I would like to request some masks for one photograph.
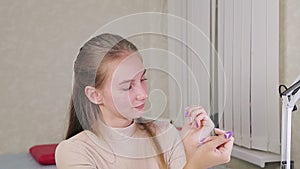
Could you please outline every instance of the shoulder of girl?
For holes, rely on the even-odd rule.
[[[87,147],[85,142],[79,137],[77,137],[85,134],[83,131],[83,133],[77,136],[71,137],[70,139],[64,140],[57,145],[55,152],[55,158],[56,164],[58,167],[56,168],[71,168],[72,166],[79,165],[83,164],[90,163],[92,164],[91,160],[88,155]]]
[[[173,129],[174,128],[175,130],[175,128],[169,121],[165,120],[156,120],[155,123],[159,129],[163,131]]]
[[[85,131],[83,131],[79,133],[68,139],[64,140],[59,143],[57,148],[64,147],[75,146],[79,144],[81,143],[79,142],[86,142],[88,138],[88,137]]]

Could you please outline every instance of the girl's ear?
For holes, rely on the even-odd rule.
[[[94,87],[90,86],[86,86],[85,89],[85,94],[92,103],[99,105],[103,103],[103,99],[102,95],[99,90],[98,90]]]

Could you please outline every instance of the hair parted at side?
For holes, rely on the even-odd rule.
[[[114,60],[120,58],[121,54],[128,51],[134,52],[139,50],[137,48],[134,44],[118,35],[111,34],[105,33],[92,38],[85,43],[80,49],[79,53],[74,63],[74,68],[73,91],[70,101],[69,114],[70,114],[68,128],[66,138],[67,139],[75,135],[84,130],[93,130],[92,126],[95,121],[101,117],[101,112],[99,106],[93,103],[89,100],[85,94],[85,86],[92,86],[101,89],[107,78],[108,72],[107,74],[109,63]],[[156,149],[160,154],[158,155],[161,168],[166,168],[166,163],[162,154],[160,146],[155,136],[155,132],[150,129],[149,124],[142,123],[138,123],[148,134],[151,137]]]

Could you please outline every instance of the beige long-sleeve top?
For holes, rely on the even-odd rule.
[[[95,134],[90,131],[85,130],[67,140],[62,141],[57,147],[55,156],[56,160],[57,169],[112,169],[116,168],[121,169],[159,169],[157,155],[152,142],[147,135],[145,130],[140,130],[135,122],[126,128],[112,128],[105,126],[101,126],[101,136]],[[174,126],[166,122],[154,122],[156,125],[157,137],[164,155],[164,157],[170,169],[182,169],[186,162],[186,159],[183,145],[179,133],[174,127]]]

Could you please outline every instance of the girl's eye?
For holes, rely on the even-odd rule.
[[[126,89],[130,90],[132,87],[132,85],[131,85]]]
[[[130,86],[126,88],[122,89],[125,91],[130,91],[128,90],[132,89],[132,85],[130,83]]]
[[[133,84],[130,84],[130,86],[126,88],[125,88],[121,90],[127,91],[131,90],[133,86]],[[143,82],[147,80],[147,78],[141,78],[141,80],[139,81]]]

